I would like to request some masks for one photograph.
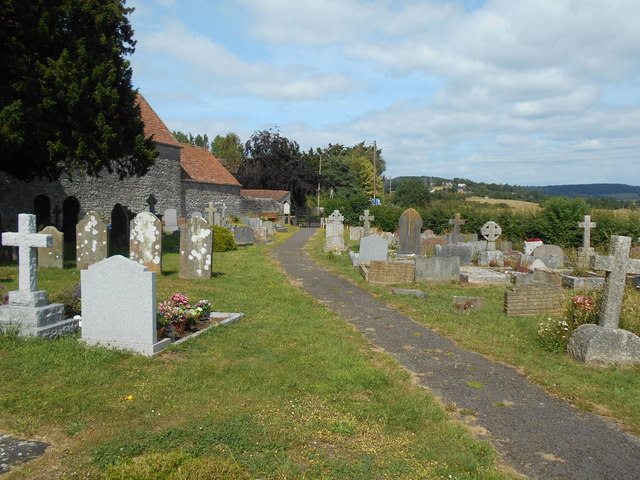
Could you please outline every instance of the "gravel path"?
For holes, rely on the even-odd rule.
[[[353,325],[373,344],[383,349],[416,376],[420,385],[434,393],[445,403],[455,403],[458,408],[475,412],[475,428],[496,447],[505,463],[531,479],[640,480],[640,440],[623,432],[614,424],[600,417],[576,409],[564,401],[551,397],[514,369],[458,347],[453,342],[378,301],[370,294],[341,277],[326,271],[313,262],[303,249],[315,229],[302,229],[285,243],[273,249],[272,255],[291,279],[311,296],[316,298]]]

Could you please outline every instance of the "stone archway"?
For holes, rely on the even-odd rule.
[[[129,216],[126,209],[120,204],[118,203],[114,205],[111,214],[110,245],[122,247],[128,246],[129,238]]]
[[[63,203],[62,210],[63,217],[62,226],[65,242],[75,243],[76,225],[79,221],[80,203],[76,197],[70,196],[65,199]]]
[[[35,197],[33,201],[33,210],[36,217],[36,221],[37,229],[40,230],[46,226],[51,225],[51,202],[48,196],[42,194]]]

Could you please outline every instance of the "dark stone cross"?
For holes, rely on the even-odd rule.
[[[157,204],[157,200],[154,195],[155,194],[150,194],[148,198],[147,197],[146,202],[149,206],[149,212],[155,214],[155,205]]]
[[[590,215],[584,215],[584,221],[578,222],[578,226],[584,229],[583,234],[583,250],[591,250],[591,243],[590,236],[591,229],[596,227],[596,223],[591,221]]]
[[[627,274],[640,274],[640,260],[629,258],[631,243],[631,237],[613,235],[610,242],[609,256],[602,256],[596,254],[593,260],[593,269],[607,271],[606,276],[599,323],[601,327],[618,328],[621,308]]]
[[[375,217],[369,214],[369,210],[364,210],[364,215],[359,216],[359,220],[364,222],[363,233],[364,236],[368,236],[370,232],[370,222],[374,220],[376,218]]]
[[[460,231],[460,226],[465,224],[465,220],[461,218],[460,212],[456,213],[453,219],[449,219],[449,224],[453,225],[453,228],[452,243],[456,243],[459,241]]]

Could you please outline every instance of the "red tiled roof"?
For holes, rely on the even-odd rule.
[[[140,107],[141,113],[141,117],[145,125],[144,131],[147,138],[153,135],[153,140],[157,142],[174,145],[181,145],[175,139],[172,134],[163,122],[141,94],[138,93],[136,100]]]
[[[241,196],[248,198],[271,199],[271,200],[278,201],[282,200],[285,196],[289,194],[289,191],[279,190],[271,190],[249,189],[241,189]]]
[[[181,165],[183,169],[183,179],[201,182],[241,186],[237,180],[220,162],[210,151],[205,148],[187,144],[180,144],[183,148],[181,155]]]

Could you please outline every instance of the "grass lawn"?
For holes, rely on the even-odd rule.
[[[69,335],[55,340],[27,339],[0,334],[0,432],[15,436],[46,441],[52,444],[46,455],[11,471],[2,478],[209,479],[213,478],[262,479],[500,479],[513,478],[499,468],[491,445],[473,439],[466,428],[452,418],[427,392],[413,384],[409,375],[385,355],[372,350],[367,342],[344,321],[291,285],[268,255],[269,245],[214,254],[214,277],[210,280],[179,280],[177,252],[163,255],[163,273],[157,277],[158,302],[179,291],[193,300],[209,299],[217,311],[246,313],[237,324],[217,328],[152,358],[96,347],[86,347]],[[39,271],[39,287],[50,292],[51,298],[62,298],[80,278],[74,269]],[[16,266],[0,266],[0,282],[9,290],[16,289]],[[288,234],[277,234],[276,242],[284,241]]]
[[[395,307],[407,315],[457,342],[460,346],[515,367],[554,396],[566,399],[578,407],[608,417],[617,422],[629,433],[640,436],[640,367],[625,369],[616,367],[598,368],[577,363],[565,354],[545,351],[536,341],[538,325],[547,317],[507,317],[503,310],[505,287],[477,287],[458,284],[412,284],[404,287],[422,289],[427,293],[426,299],[392,294],[389,286],[376,286],[365,283],[357,269],[352,267],[347,255],[333,256],[322,251],[324,236],[316,234],[307,248],[316,261],[373,293],[379,300]],[[486,298],[484,310],[462,313],[452,308],[452,296],[481,296]],[[640,292],[629,291],[627,313],[633,317],[628,320],[636,332],[640,323]]]

